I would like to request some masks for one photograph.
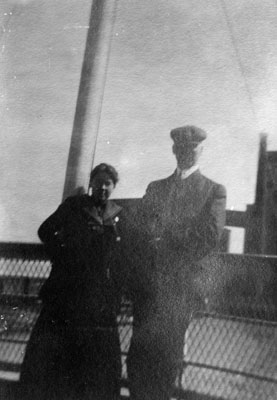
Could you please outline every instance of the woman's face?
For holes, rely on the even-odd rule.
[[[115,185],[113,181],[107,173],[103,172],[98,172],[91,181],[90,184],[95,201],[101,203],[105,203],[108,199],[113,191],[115,187]]]

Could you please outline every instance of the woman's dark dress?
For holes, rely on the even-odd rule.
[[[119,391],[119,379],[121,375],[121,363],[119,338],[116,321],[124,288],[124,276],[126,276],[123,266],[120,235],[118,220],[121,208],[112,201],[108,201],[105,209],[99,212],[93,203],[93,199],[86,195],[68,198],[41,226],[38,232],[40,239],[45,243],[52,258],[53,267],[50,276],[42,288],[40,293],[43,303],[43,308],[30,339],[23,364],[20,383],[20,395],[22,399],[40,400],[113,399],[117,398]]]

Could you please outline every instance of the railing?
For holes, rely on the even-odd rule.
[[[15,380],[19,379],[20,366],[23,360],[26,345],[30,336],[31,331],[39,314],[41,306],[38,296],[39,290],[45,280],[49,275],[51,269],[51,265],[45,253],[42,245],[37,245],[6,243],[0,244],[0,340],[0,369],[2,372],[0,378]]]
[[[183,367],[176,382],[176,396],[183,397],[184,393],[202,396],[201,399],[254,399],[276,400],[277,386],[277,266],[277,257],[270,257],[223,254],[216,254],[210,257],[196,281],[199,291],[199,310],[193,317],[186,335]],[[4,243],[0,245],[0,378],[4,382],[18,382],[26,344],[39,313],[41,305],[37,295],[41,286],[50,273],[51,266],[42,245]],[[128,377],[126,367],[126,357],[132,333],[132,318],[130,305],[127,301],[122,307],[122,312],[118,319],[118,328],[120,333],[122,350],[122,394],[128,395]]]

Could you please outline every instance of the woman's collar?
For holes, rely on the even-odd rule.
[[[108,200],[103,214],[103,219],[104,221],[108,219],[110,219],[116,216],[122,209],[122,207],[118,205],[113,201],[112,200]]]
[[[105,206],[102,216],[100,216],[96,206],[94,203],[93,207],[83,207],[87,214],[88,214],[100,223],[109,219],[111,219],[115,217],[122,209],[122,207],[118,205],[113,201],[112,200],[108,200]]]

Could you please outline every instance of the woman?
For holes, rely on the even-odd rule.
[[[120,346],[116,320],[120,307],[126,273],[123,269],[121,239],[121,233],[118,224],[122,208],[112,201],[108,200],[118,181],[118,174],[112,166],[102,163],[93,169],[90,176],[90,187],[88,195],[80,195],[68,198],[57,209],[39,228],[38,235],[47,248],[52,260],[52,271],[40,293],[43,303],[43,308],[32,334],[27,349],[21,373],[21,398],[36,400],[103,399],[117,399],[119,392],[119,379],[121,375],[121,367]]]

